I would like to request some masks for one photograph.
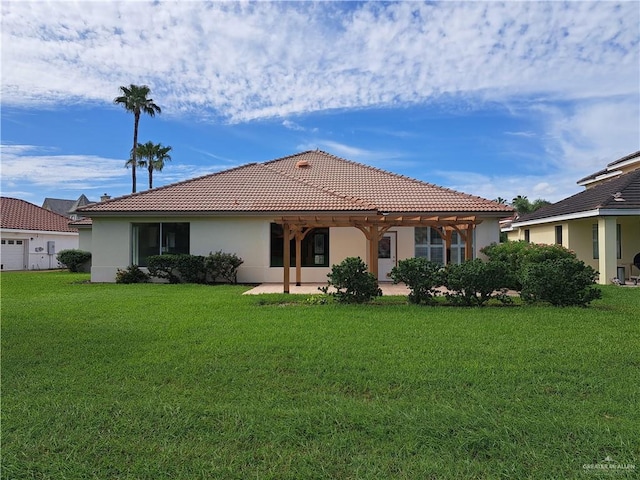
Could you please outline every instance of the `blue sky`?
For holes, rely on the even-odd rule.
[[[104,192],[117,197],[131,192],[131,172],[123,167],[132,143],[133,117],[113,102],[121,85],[148,84],[162,115],[141,118],[139,140],[172,145],[172,161],[153,178],[156,187],[248,163],[266,161],[317,147],[338,156],[483,197],[511,199],[517,195],[556,201],[581,190],[575,181],[640,148],[640,2],[633,2],[288,2],[103,2],[89,0],[82,2],[2,1],[1,193],[40,205],[46,197],[76,199],[81,193],[96,201]],[[146,171],[138,171],[138,191],[146,189]]]

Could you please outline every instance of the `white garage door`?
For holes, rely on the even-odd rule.
[[[1,239],[1,249],[0,256],[2,270],[21,270],[25,269],[24,259],[25,259],[25,240],[7,239]]]

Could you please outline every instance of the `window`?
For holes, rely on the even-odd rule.
[[[140,223],[132,225],[132,263],[139,266],[146,266],[148,257],[153,255],[168,254],[189,254],[190,238],[189,234],[190,230],[190,223]]]
[[[329,267],[329,228],[315,228],[307,233],[301,243],[301,266],[306,267]],[[282,267],[284,264],[284,234],[282,225],[272,223],[270,227],[270,267]],[[296,266],[296,243],[295,238],[290,238],[290,266]]]
[[[445,258],[445,243],[444,239],[440,234],[440,229],[433,227],[415,227],[414,232],[415,257],[424,257],[432,261],[443,265],[446,257],[449,263],[462,263],[465,259],[466,245],[457,231],[452,231],[450,248],[446,253]]]
[[[592,241],[593,255],[593,259],[599,259],[599,249],[598,228],[598,224],[592,224]],[[622,257],[621,225],[616,223],[616,255],[617,259],[621,259]]]
[[[524,238],[525,242],[530,243],[530,231],[529,229],[525,229],[524,232]]]
[[[557,225],[559,226],[555,226],[555,243],[561,245],[562,245],[563,241],[563,238],[562,225]]]

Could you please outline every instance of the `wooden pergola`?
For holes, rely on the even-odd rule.
[[[369,249],[368,262],[369,270],[377,279],[378,273],[378,245],[384,234],[392,227],[434,227],[444,240],[446,250],[450,249],[453,231],[455,231],[465,243],[465,259],[471,259],[473,254],[472,250],[473,232],[475,228],[482,220],[473,215],[422,215],[400,214],[372,214],[370,215],[308,215],[286,216],[275,219],[275,223],[282,225],[284,237],[283,267],[284,273],[283,284],[285,293],[290,293],[290,240],[295,238],[296,252],[296,285],[301,285],[301,244],[306,235],[315,228],[346,227],[354,227],[362,231],[368,242]]]

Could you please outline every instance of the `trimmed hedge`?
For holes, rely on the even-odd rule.
[[[147,260],[147,266],[151,277],[163,279],[173,284],[180,283],[214,283],[221,280],[228,283],[237,283],[237,271],[243,260],[236,255],[219,251],[205,256],[182,254],[169,254],[149,256]]]
[[[91,252],[75,249],[66,249],[58,252],[57,257],[58,262],[66,267],[71,272],[78,272],[83,271],[83,267],[91,260]]]

